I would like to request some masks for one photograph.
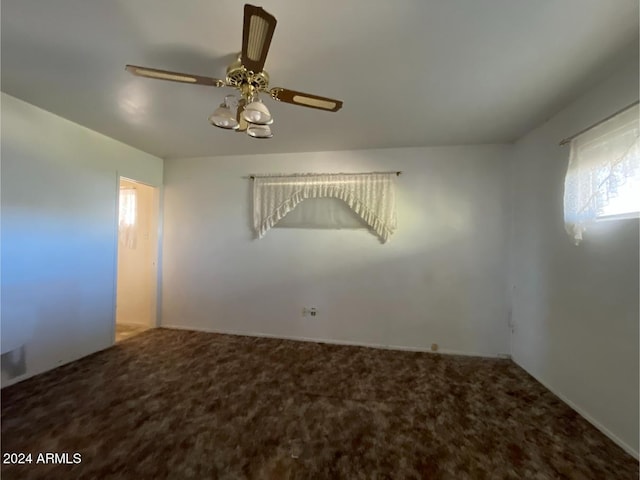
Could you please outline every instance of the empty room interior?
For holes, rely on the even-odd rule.
[[[3,0],[1,8],[1,475],[8,479],[410,479],[637,479],[639,474],[639,260],[640,242],[639,9],[638,0],[433,0],[301,2],[266,0],[254,5],[230,0],[168,1]]]

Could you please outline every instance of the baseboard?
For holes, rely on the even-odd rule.
[[[533,374],[516,360],[513,359],[514,363],[524,370],[547,389],[560,399],[601,432],[637,460],[640,458],[639,452],[636,451],[593,417],[587,412],[565,396],[559,392],[537,376]]]
[[[120,322],[115,324],[117,328],[117,325],[130,325],[135,326],[152,328],[156,328],[156,325],[154,324],[145,323],[133,322]]]
[[[62,361],[54,365],[34,370],[12,378],[7,380],[2,384],[1,389],[8,387],[29,379],[38,375],[46,373],[69,364],[103,351],[112,347],[114,345],[108,345],[93,352]]]
[[[197,331],[209,333],[266,338],[270,338],[297,341],[333,344],[392,350],[442,354],[489,358],[504,358],[503,354],[489,353],[468,352],[446,349],[439,349],[434,353],[429,347],[417,347],[397,345],[389,345],[345,340],[303,337],[299,336],[277,335],[273,334],[256,332],[249,332],[198,327],[191,327],[175,325],[160,325],[160,328]]]
[[[33,377],[77,361],[94,354],[115,346],[117,342],[113,341],[114,342],[96,351],[63,361],[52,366],[45,367],[31,372],[27,372],[7,380],[1,385],[0,390]],[[136,324],[134,325],[148,327],[149,329],[158,328],[154,324],[152,327],[145,324]],[[131,326],[135,324],[127,324]]]

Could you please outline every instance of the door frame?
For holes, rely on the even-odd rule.
[[[151,209],[151,222],[149,230],[149,239],[152,250],[151,256],[152,260],[151,267],[151,283],[150,328],[155,328],[159,326],[159,311],[158,304],[160,297],[160,270],[159,265],[161,250],[161,220],[160,216],[161,188],[128,176],[121,175],[116,171],[116,188],[115,231],[114,283],[113,302],[113,316],[111,324],[111,344],[114,345],[116,341],[117,305],[118,269],[119,253],[120,253],[119,236],[120,189],[122,180],[146,186],[152,188],[153,194]]]

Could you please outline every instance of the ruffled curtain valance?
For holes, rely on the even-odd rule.
[[[564,204],[564,211],[566,230],[573,239],[576,245],[580,243],[587,226],[605,212],[612,199],[617,197],[622,188],[629,188],[625,184],[635,182],[640,174],[640,127],[638,119],[639,110],[637,105],[573,139],[571,143],[570,159],[565,181]]]
[[[254,216],[254,228],[260,238],[289,212],[305,199],[330,197],[342,200],[369,225],[382,241],[386,242],[396,229],[395,184],[396,173],[365,173],[361,174],[308,174],[255,176],[253,190]]]

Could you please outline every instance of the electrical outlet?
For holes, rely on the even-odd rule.
[[[317,316],[317,309],[314,307],[304,307],[303,310],[303,317],[308,317],[306,316],[315,317]]]

